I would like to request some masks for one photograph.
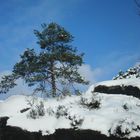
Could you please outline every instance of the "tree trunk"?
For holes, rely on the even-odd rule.
[[[51,84],[52,92],[52,96],[55,97],[56,95],[56,84],[55,80],[54,67],[54,63],[55,62],[51,61],[50,72],[51,70]]]

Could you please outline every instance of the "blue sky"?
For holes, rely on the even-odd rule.
[[[40,47],[36,44],[36,38],[32,31],[35,29],[40,29],[40,24],[44,23],[55,22],[65,27],[75,38],[73,45],[77,47],[80,52],[84,52],[85,54],[84,60],[86,65],[83,70],[86,74],[86,70],[90,72],[95,81],[107,80],[112,78],[120,69],[125,70],[129,67],[134,65],[140,58],[140,16],[138,16],[138,10],[133,0],[58,0],[9,0],[3,1],[1,0],[0,9],[0,51],[0,72],[11,70],[13,65],[19,60],[19,55],[27,48],[36,48]]]

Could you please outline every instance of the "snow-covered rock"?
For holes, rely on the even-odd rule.
[[[104,81],[96,84],[94,90],[96,92],[106,93],[111,94],[123,94],[132,96],[140,98],[140,79],[138,78],[132,78],[128,79],[124,79],[114,80]]]
[[[140,78],[140,64],[139,64],[135,66],[130,68],[127,70],[125,71],[127,72],[120,71],[117,76],[116,76],[113,78],[114,80],[123,79],[138,78]]]

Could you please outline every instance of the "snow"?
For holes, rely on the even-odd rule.
[[[140,100],[136,98],[131,96],[121,95],[115,95],[100,93],[92,93],[94,86],[91,86],[88,91],[84,94],[80,96],[69,96],[62,99],[50,99],[44,100],[40,98],[35,98],[35,104],[31,107],[27,102],[33,98],[29,96],[17,95],[12,96],[7,99],[0,102],[0,116],[7,116],[11,117],[8,120],[7,125],[16,126],[28,131],[32,132],[36,132],[41,131],[42,135],[46,135],[53,134],[56,129],[60,129],[62,128],[67,129],[76,127],[77,129],[81,129],[85,130],[86,129],[95,130],[100,132],[108,136],[117,132],[116,130],[118,126],[121,126],[121,132],[130,132],[124,136],[129,138],[139,136],[140,138],[140,129],[137,128],[140,126]],[[41,100],[44,104],[45,116],[39,116],[35,119],[29,117],[29,113],[31,109],[25,112],[21,113],[21,110],[29,107],[33,108],[38,105]],[[88,105],[94,100],[101,102],[99,108],[89,108],[86,104]],[[114,85],[119,84],[120,81],[115,81],[115,79],[113,84],[111,81],[101,83],[108,85]],[[121,80],[121,84],[125,84],[129,85],[131,81],[127,80]],[[84,99],[85,104],[81,104],[81,99]],[[137,87],[138,81],[135,81]],[[132,80],[131,83],[132,85]]]
[[[95,86],[103,85],[108,87],[111,86],[115,86],[119,85],[122,86],[130,86],[130,85],[134,87],[138,87],[140,90],[140,79],[138,78],[129,78],[131,79],[126,79],[114,80],[110,80],[97,83]]]

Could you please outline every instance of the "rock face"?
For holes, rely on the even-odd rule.
[[[108,86],[110,87],[103,85],[99,85],[95,87],[94,92],[106,93],[111,94],[122,94],[132,96],[139,98],[140,98],[140,89],[138,87],[128,86],[122,86],[124,85],[120,86],[119,85],[113,86]]]
[[[6,122],[8,118],[9,117],[2,117],[4,118],[0,118],[0,140],[127,140],[129,139],[123,138],[119,138],[112,136],[108,137],[95,131],[89,130],[83,130],[65,129],[58,129],[54,134],[46,136],[42,136],[41,133],[42,132],[29,132],[21,129],[17,127],[6,126]],[[140,138],[131,138],[130,140],[139,140]]]

